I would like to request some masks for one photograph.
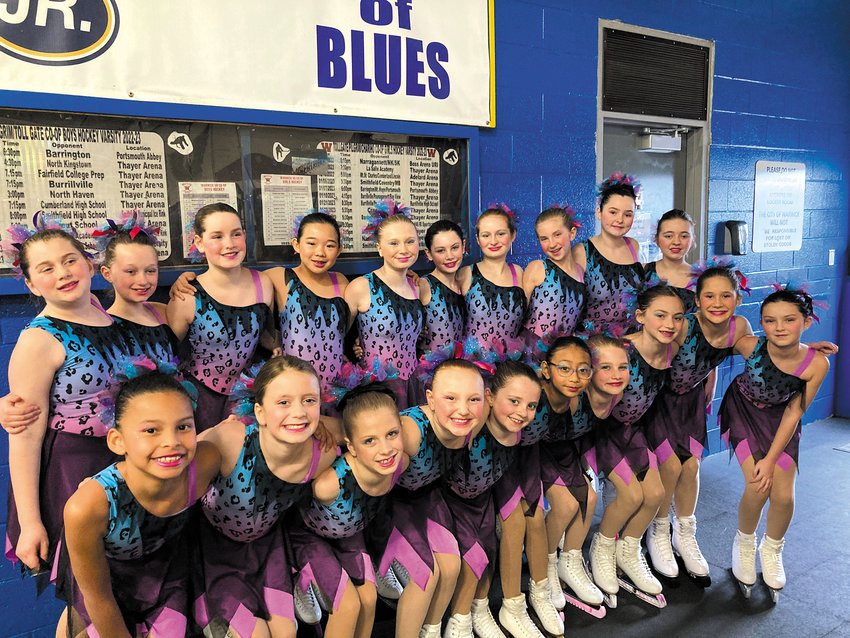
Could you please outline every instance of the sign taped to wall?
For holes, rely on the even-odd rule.
[[[494,127],[492,0],[336,0],[279,2],[206,0],[108,0],[81,2],[32,1],[0,4],[0,53],[0,86],[26,91],[149,101],[419,121]]]
[[[754,206],[753,252],[797,251],[802,247],[804,216],[804,203],[806,172],[805,164],[801,163],[777,162],[761,160],[756,163]]]

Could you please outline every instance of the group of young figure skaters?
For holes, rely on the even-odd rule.
[[[567,205],[554,205],[538,215],[534,227],[545,257],[522,268],[506,261],[517,230],[515,214],[502,204],[482,211],[474,226],[482,260],[463,267],[466,243],[461,227],[445,219],[430,226],[423,241],[434,271],[411,278],[421,242],[408,210],[389,200],[377,203],[364,232],[373,236],[383,265],[353,282],[331,270],[341,252],[340,227],[331,215],[314,211],[300,219],[292,239],[299,265],[260,272],[247,268],[245,229],[237,211],[223,203],[203,207],[194,218],[194,250],[207,261],[202,275],[180,277],[167,306],[147,301],[157,288],[157,233],[135,212],[96,231],[101,272],[114,289],[114,302],[105,310],[90,291],[94,262],[70,228],[42,213],[33,228],[13,227],[3,247],[45,308],[22,331],[9,363],[10,394],[0,402],[0,417],[9,435],[11,485],[6,552],[68,603],[57,632],[69,636],[295,636],[296,618],[316,624],[325,609],[324,632],[330,637],[372,635],[377,595],[397,599],[396,636],[517,637],[563,634],[566,602],[600,618],[615,604],[621,586],[660,608],[665,605],[661,585],[640,548],[644,537],[655,573],[677,577],[680,565],[704,586],[710,571],[697,543],[695,511],[716,367],[737,353],[747,364],[726,391],[720,410],[721,434],[739,460],[745,478],[731,567],[746,594],[756,581],[757,552],[765,584],[777,593],[785,583],[781,549],[793,510],[801,415],[814,398],[829,366],[825,356],[800,340],[815,317],[812,298],[802,290],[780,285],[761,303],[762,338],[737,311],[746,282],[731,262],[715,259],[695,267],[684,261],[693,245],[693,221],[680,209],[664,214],[655,233],[662,259],[641,265],[631,230],[638,184],[618,173],[598,186],[596,215],[600,233],[574,246],[578,223]],[[585,561],[584,548],[598,501],[592,477],[605,479],[604,512]],[[495,620],[488,591],[497,569],[504,597]],[[353,325],[357,331],[356,362],[347,361],[345,339]],[[755,534],[768,499],[767,527],[759,545]],[[520,588],[525,554],[529,573],[528,598]],[[260,366],[255,358],[259,347],[276,353]]]

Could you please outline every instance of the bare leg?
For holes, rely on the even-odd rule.
[[[267,626],[268,634],[271,638],[296,638],[296,629],[295,622],[290,619],[272,615],[270,620],[267,621],[259,620],[257,625],[264,624]]]
[[[348,581],[346,585],[337,608],[333,612],[328,615],[328,620],[325,632],[328,636],[338,636],[341,638],[353,638],[357,625],[358,619],[360,612],[360,598],[356,589],[352,582]]]
[[[744,478],[744,491],[739,504],[738,517],[738,529],[745,534],[751,534],[755,533],[759,523],[763,509],[769,495],[767,492],[761,493],[757,492],[755,486],[750,482],[753,472],[755,464],[753,457],[750,457],[740,464]]]
[[[356,638],[370,638],[374,626],[375,612],[377,600],[377,592],[374,584],[367,581],[363,585],[355,587],[360,600],[360,612],[357,619],[355,634]]]
[[[547,579],[547,568],[548,564],[547,553],[547,533],[543,510],[541,507],[536,507],[533,517],[525,517],[526,528],[525,537],[525,550],[528,561],[531,579],[538,582]],[[521,555],[520,557],[520,570],[521,568]],[[523,504],[522,509],[526,509]]]
[[[640,538],[646,531],[650,523],[658,512],[660,504],[664,496],[664,490],[658,470],[649,469],[640,484],[643,495],[643,500],[641,506],[628,523],[623,531],[625,536]]]
[[[502,523],[502,532],[499,547],[499,568],[504,598],[513,598],[521,594],[522,553],[526,530],[526,518],[523,513],[526,506],[522,498],[518,505]]]
[[[627,484],[618,474],[612,472],[608,478],[615,487],[617,496],[605,509],[599,527],[599,533],[608,538],[615,538],[641,506],[643,499],[643,491],[640,483],[633,474]]]
[[[424,591],[412,580],[405,586],[397,607],[395,634],[397,638],[404,638],[410,636],[417,636],[424,622],[432,600],[440,575],[438,567],[437,563]]]
[[[452,614],[470,614],[473,599],[476,597],[476,592],[480,583],[473,570],[465,561],[461,561],[461,568],[456,587],[451,602],[451,608]],[[482,576],[483,579],[488,579],[489,567]],[[486,585],[489,592],[489,579]]]
[[[700,482],[699,477],[700,460],[696,457],[690,457],[682,466],[682,472],[675,490],[675,501],[676,515],[680,517],[692,516],[695,512],[699,493]],[[661,511],[665,511],[662,504]]]
[[[439,624],[443,617],[450,603],[458,582],[462,562],[459,556],[448,554],[438,553],[434,555],[436,566],[435,573],[439,572],[439,579],[427,613],[425,619],[425,624]]]
[[[669,511],[682,474],[682,465],[679,459],[675,454],[672,454],[665,462],[660,465],[659,470],[660,476],[664,491],[664,496],[659,508],[658,513],[660,517],[666,516]]]
[[[767,516],[766,532],[769,537],[778,540],[784,538],[794,513],[795,487],[797,470],[796,463],[787,472],[777,466],[774,471],[773,484],[770,491],[770,501]]]
[[[546,492],[546,498],[550,505],[550,510],[545,519],[547,538],[548,553],[555,553],[564,533],[574,522],[579,511],[579,504],[566,487],[559,485],[552,485]]]
[[[597,495],[588,479],[587,505],[584,518],[579,510],[573,522],[567,527],[564,545],[564,551],[575,549],[581,550],[588,535],[593,518],[597,503]]]

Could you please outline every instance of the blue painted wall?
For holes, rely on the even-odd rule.
[[[758,304],[772,280],[804,280],[832,306],[806,337],[838,341],[840,297],[848,259],[848,170],[850,166],[850,83],[846,82],[850,59],[849,23],[844,3],[832,0],[815,3],[790,0],[645,0],[639,3],[626,1],[496,0],[497,88],[497,129],[480,131],[478,157],[471,158],[472,186],[480,176],[480,202],[507,201],[521,213],[520,238],[514,246],[514,259],[523,264],[539,255],[531,227],[537,211],[554,201],[570,201],[585,217],[585,234],[592,224],[595,159],[598,18],[604,18],[716,41],[707,249],[712,254],[718,225],[728,219],[752,220],[755,162],[760,159],[805,162],[807,171],[804,247],[797,253],[748,254],[739,261],[755,287],[741,311],[757,326]],[[5,561],[0,561],[0,636],[52,636],[59,606],[46,595],[36,602],[31,582],[23,582]],[[0,393],[6,393],[5,365],[21,326],[36,311],[22,296],[0,300]],[[825,417],[833,412],[836,394],[835,366],[805,420]],[[5,534],[5,504],[8,475],[6,438],[0,435],[0,534]],[[721,386],[727,385],[740,363],[720,371]],[[712,451],[720,449],[716,423],[709,426]],[[827,249],[836,249],[836,266],[827,266]],[[404,128],[413,132],[431,127],[407,123]],[[844,343],[850,365],[850,344]],[[340,128],[353,128],[351,123],[339,123]],[[167,107],[157,115],[169,117]]]

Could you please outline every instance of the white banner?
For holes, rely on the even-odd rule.
[[[491,0],[243,0],[234,3],[217,0],[20,0],[0,3],[0,56],[0,89],[136,100],[486,126],[494,126],[492,95],[492,63]]]

